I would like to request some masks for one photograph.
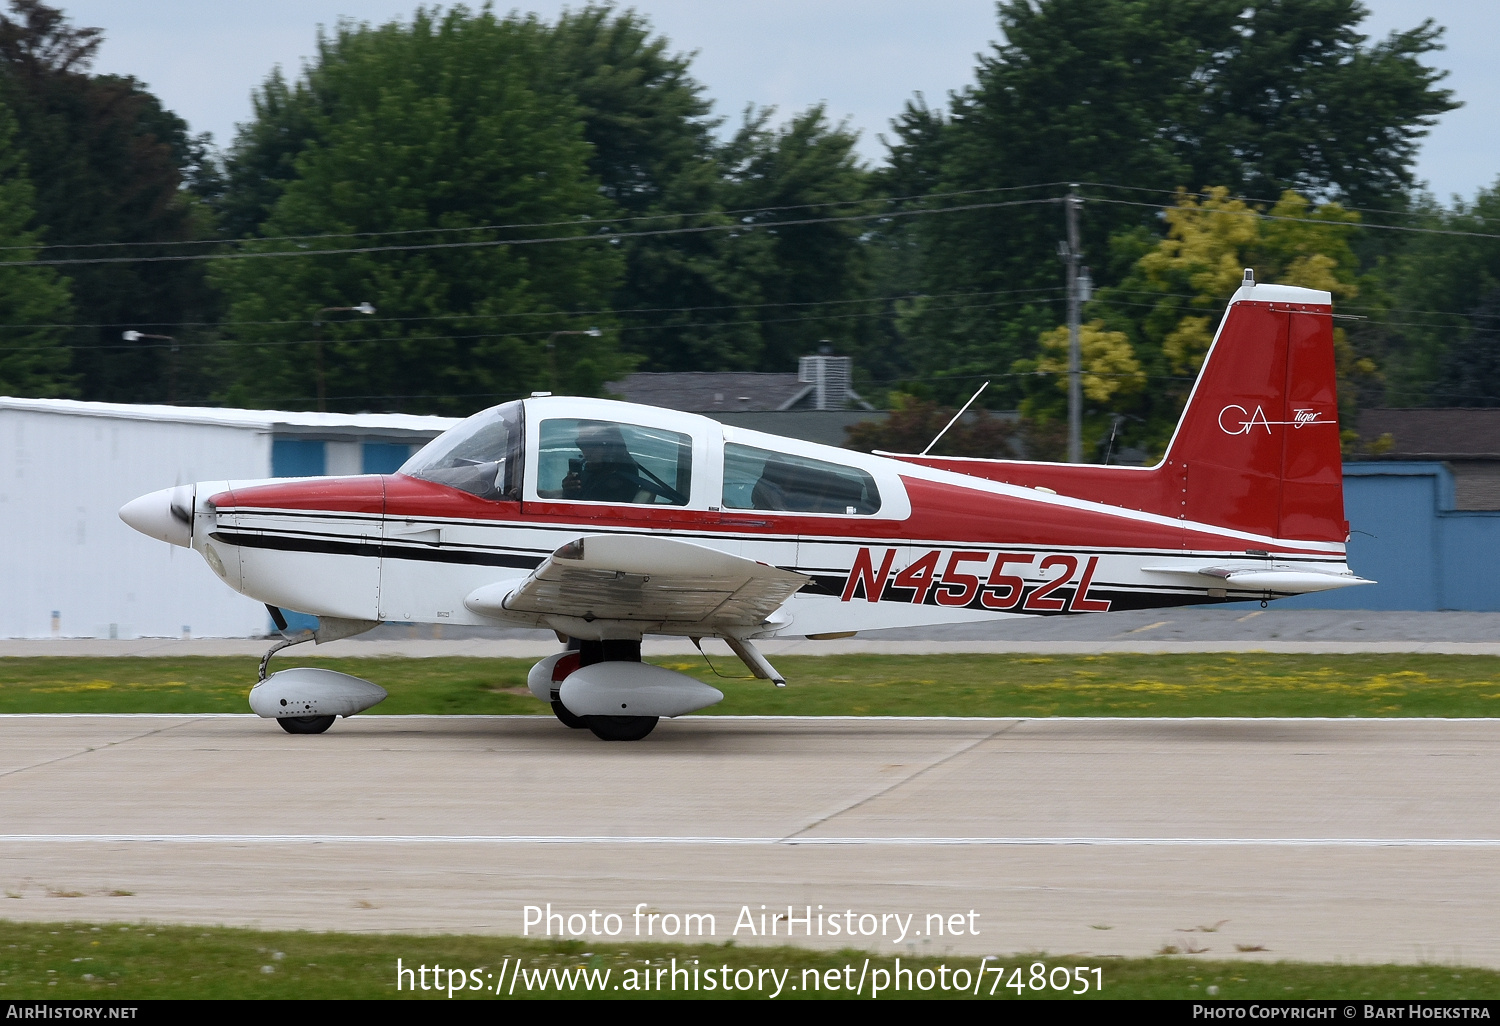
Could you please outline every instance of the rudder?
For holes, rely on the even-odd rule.
[[[1289,286],[1246,284],[1232,299],[1163,462],[1184,476],[1183,497],[1185,519],[1277,538],[1343,542],[1348,534],[1344,516],[1330,294],[1326,292]]]

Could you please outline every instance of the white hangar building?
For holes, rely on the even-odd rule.
[[[456,422],[449,418],[392,414],[346,414],[175,407],[0,397],[0,637],[246,637],[266,634],[270,620],[263,606],[226,588],[193,551],[159,543],[125,526],[116,513],[126,502],[150,491],[201,480],[232,480],[392,472],[417,448]]]

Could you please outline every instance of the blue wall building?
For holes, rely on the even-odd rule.
[[[1348,543],[1349,567],[1360,576],[1376,580],[1377,584],[1277,601],[1277,608],[1500,611],[1500,511],[1455,510],[1455,476],[1448,465],[1441,462],[1353,462],[1343,467],[1346,514],[1352,533]]]

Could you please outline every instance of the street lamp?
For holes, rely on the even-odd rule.
[[[597,338],[602,335],[602,331],[597,326],[580,330],[558,330],[550,334],[545,345],[549,354],[550,375],[552,392],[558,392],[558,382],[556,362],[556,352],[554,342],[558,336],[571,335],[579,335]]]
[[[320,319],[322,314],[336,312],[355,312],[367,316],[376,313],[375,307],[367,301],[354,306],[331,306],[318,309],[314,314],[316,375],[317,408],[319,412],[326,412],[326,392],[324,371],[322,330],[324,322]]]
[[[178,339],[169,335],[145,333],[133,330],[127,330],[122,333],[123,340],[129,342],[136,342],[142,340],[158,340],[171,342],[169,358],[169,404],[175,404],[176,398],[176,366],[179,347]]]

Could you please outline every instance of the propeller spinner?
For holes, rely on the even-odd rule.
[[[191,547],[193,517],[194,485],[181,485],[151,493],[132,500],[120,509],[119,516],[128,525],[139,532],[153,538],[183,547]]]

